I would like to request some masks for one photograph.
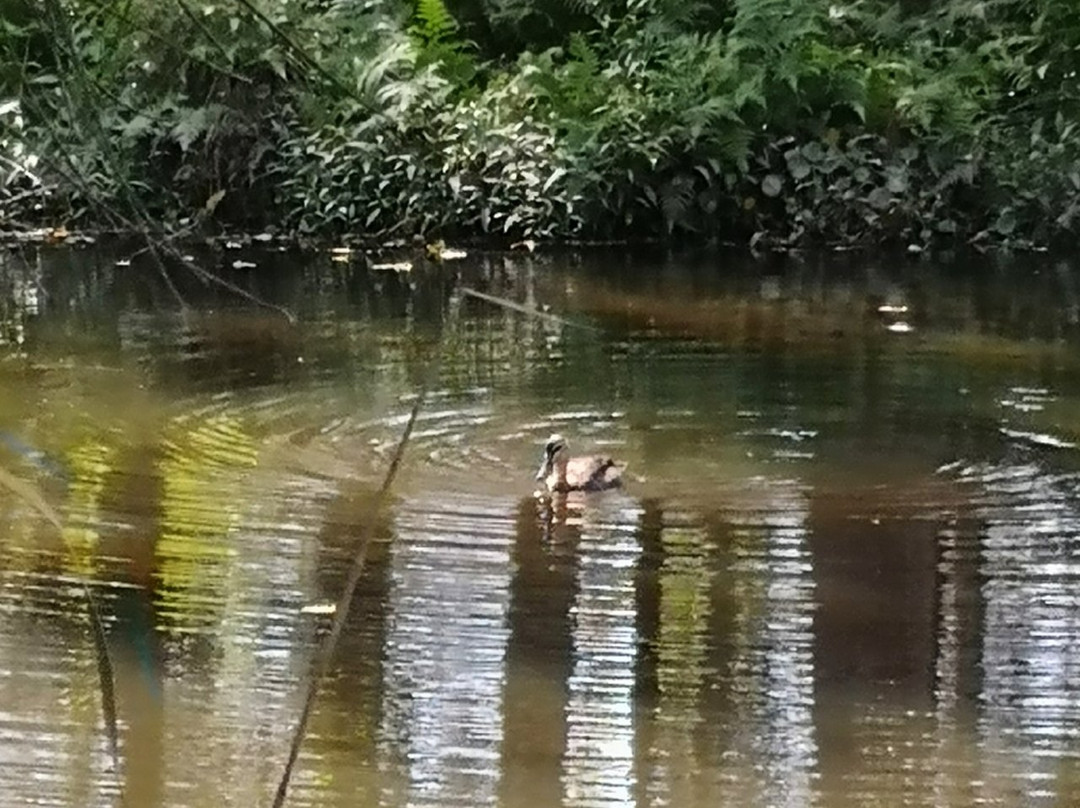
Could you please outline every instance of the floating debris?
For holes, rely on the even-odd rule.
[[[233,250],[240,249],[244,246],[241,242],[233,240],[225,241],[225,249]]]
[[[259,242],[270,242],[273,238],[273,234],[263,232],[252,236],[252,240]]]
[[[903,314],[909,311],[908,305],[902,305],[882,304],[877,309],[878,312],[884,314]]]
[[[338,246],[330,248],[331,261],[342,263],[348,262],[351,258],[353,252],[352,248],[345,246]]]
[[[891,323],[886,326],[886,330],[895,333],[908,333],[914,330],[913,328],[908,322],[901,321]]]
[[[440,239],[425,245],[425,254],[428,259],[436,263],[451,260],[459,260],[467,257],[467,251],[459,249],[447,247],[444,241]]]
[[[404,262],[388,263],[379,263],[370,265],[370,269],[380,271],[410,272],[413,268],[412,262],[408,261],[402,261]]]
[[[132,262],[130,258],[124,258],[122,259],[118,259],[114,262],[114,266],[123,268],[124,267],[130,267]]]
[[[531,239],[526,239],[513,243],[509,246],[511,250],[523,250],[531,253],[535,251],[537,244],[535,240]]]
[[[336,604],[331,602],[304,605],[300,610],[301,614],[332,615],[336,613]]]
[[[251,262],[242,260],[237,260],[232,263],[232,269],[246,269],[255,268],[257,265]]]

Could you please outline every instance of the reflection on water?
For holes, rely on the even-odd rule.
[[[1014,793],[1026,804],[1058,804],[1057,780],[1062,759],[1075,759],[1080,732],[1080,707],[1074,687],[1080,671],[1080,558],[1075,537],[1080,534],[1080,513],[1077,509],[1078,480],[1075,474],[1047,475],[1034,465],[988,467],[979,473],[988,502],[979,509],[984,523],[982,541],[986,558],[981,567],[987,638],[981,650],[982,689],[980,695],[984,708],[977,729],[980,740],[1000,760],[989,775],[1000,790]]]
[[[777,479],[761,496],[757,511],[734,515],[732,538],[737,547],[733,574],[747,586],[743,592],[736,588],[735,597],[752,606],[737,619],[738,668],[746,672],[743,710],[738,719],[754,736],[746,752],[747,763],[762,762],[756,766],[763,779],[755,803],[779,806],[797,806],[811,803],[816,746],[812,721],[814,671],[813,626],[814,593],[813,568],[806,537],[806,505],[801,491],[787,481]]]
[[[632,505],[619,508],[621,498],[617,494],[585,504],[568,527],[574,533],[577,555],[576,595],[570,609],[572,670],[567,681],[566,734],[563,761],[563,791],[565,804],[586,806],[631,805],[634,788],[634,753],[633,690],[637,637],[634,622],[634,574],[638,548],[635,533],[636,514]]]
[[[497,801],[499,746],[502,735],[501,694],[504,680],[511,578],[510,552],[513,536],[513,516],[494,508],[488,502],[459,495],[448,501],[420,499],[403,507],[395,524],[396,534],[390,565],[389,618],[384,653],[384,682],[388,693],[383,709],[383,731],[387,757],[399,758],[407,771],[408,793],[401,796],[408,805],[494,805]]]
[[[1079,308],[1069,266],[897,266],[819,261],[746,264],[726,256],[487,258],[404,276],[267,253],[243,284],[300,314],[296,325],[200,288],[181,288],[192,309],[175,314],[157,273],[117,268],[108,254],[56,252],[0,259],[0,642],[0,790],[5,805],[268,805],[281,771],[309,665],[330,624],[316,607],[337,598],[363,526],[374,518],[377,538],[300,757],[289,804],[328,806],[661,806],[1070,805],[1080,793],[1080,464]],[[554,430],[629,463],[627,488],[604,494],[534,498],[531,477],[541,442]],[[121,770],[111,771],[80,579],[92,582],[108,622],[121,726]],[[416,429],[394,502],[371,514],[373,492],[435,349],[441,371]],[[557,311],[571,323],[528,319],[460,292],[463,285]],[[65,524],[59,534],[39,514],[51,507]]]

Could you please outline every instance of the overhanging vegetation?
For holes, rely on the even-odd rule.
[[[135,220],[172,232],[183,228],[272,229],[289,234],[381,240],[412,235],[537,237],[722,239],[773,245],[894,243],[918,249],[934,242],[1039,245],[1076,238],[1080,222],[1080,6],[1051,0],[854,0],[622,0],[165,0],[0,0],[0,230],[38,223],[118,227]]]

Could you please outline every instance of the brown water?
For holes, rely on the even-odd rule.
[[[487,256],[401,275],[277,253],[248,256],[259,268],[233,279],[299,314],[296,324],[176,275],[190,309],[182,314],[152,263],[117,268],[112,253],[56,251],[0,258],[0,576],[0,805],[97,806],[177,806],[269,806],[299,711],[303,680],[330,618],[308,609],[337,599],[373,494],[414,397],[438,355],[435,378],[335,659],[302,750],[289,804],[327,806],[1068,806],[1080,801],[1080,499],[1076,441],[1080,439],[1080,311],[1075,266],[1035,259],[965,265],[826,258],[753,264],[728,256]],[[601,449],[630,463],[625,490],[548,502],[532,495],[540,445],[556,430],[582,451]],[[90,581],[101,603],[116,671],[121,768],[112,772],[82,580]],[[531,319],[461,294],[465,285],[563,315],[573,324]],[[64,522],[60,533],[40,515],[51,507]]]

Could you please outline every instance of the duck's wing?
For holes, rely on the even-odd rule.
[[[568,469],[568,480],[573,486],[589,490],[599,490],[616,487],[621,484],[622,467],[618,466],[610,457],[591,456],[573,459]]]
[[[600,475],[602,482],[602,487],[607,488],[613,488],[621,486],[623,473],[627,464],[619,464],[609,458]]]

